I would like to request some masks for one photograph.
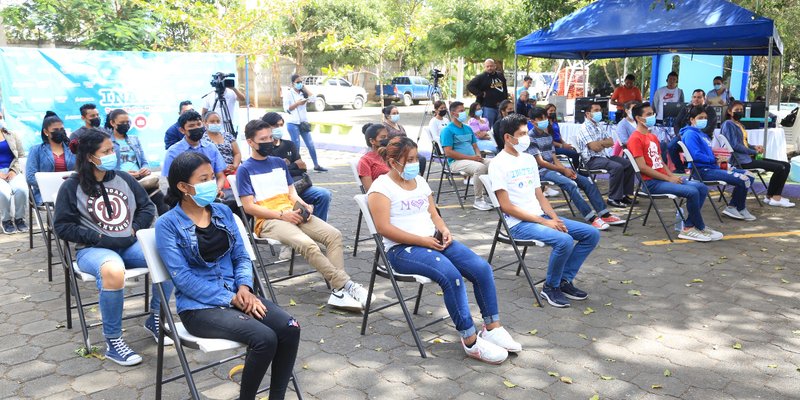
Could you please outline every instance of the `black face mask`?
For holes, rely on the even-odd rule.
[[[744,113],[742,112],[734,112],[733,115],[733,119],[737,121],[744,117]]]
[[[124,135],[130,130],[130,123],[122,123],[117,125],[116,130],[119,134]]]
[[[264,143],[258,143],[258,148],[256,151],[260,156],[266,157],[270,156],[275,147],[273,142],[266,142]]]
[[[438,115],[443,117],[447,115],[447,110],[440,110],[439,112],[438,110]]]
[[[99,117],[97,117],[89,120],[90,126],[94,127],[95,128],[100,127],[101,121]]]
[[[195,142],[200,141],[205,133],[205,128],[203,127],[199,127],[197,128],[189,129],[188,131],[189,139]]]
[[[379,142],[379,147],[386,147],[388,144],[390,139],[388,138],[384,139]]]
[[[556,114],[554,113],[549,113],[548,115],[549,119],[554,120],[556,119]]]
[[[55,130],[50,133],[50,140],[56,144],[60,144],[66,141],[67,137],[65,129],[61,128]]]

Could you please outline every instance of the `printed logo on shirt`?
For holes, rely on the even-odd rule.
[[[671,92],[667,92],[663,97],[663,99],[666,103],[669,100],[673,99],[675,96],[675,94]]]
[[[648,150],[648,156],[650,157],[652,164],[652,168],[657,170],[658,169],[664,168],[664,164],[660,155],[657,143],[650,140]]]
[[[500,78],[494,77],[496,78],[492,78],[492,83],[491,81],[490,87],[493,89],[495,89],[501,92],[503,91],[503,85],[502,80],[498,79]]]
[[[421,197],[411,200],[405,200],[401,201],[401,211],[422,210],[428,208],[428,201],[426,197]]]
[[[92,218],[99,228],[111,232],[121,232],[127,230],[130,226],[131,215],[128,206],[129,196],[118,189],[110,188],[106,188],[106,192],[109,202],[107,204],[103,196],[95,197],[89,197],[87,201],[87,209]]]

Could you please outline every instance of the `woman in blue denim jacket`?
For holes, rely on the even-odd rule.
[[[269,365],[273,363],[269,399],[283,399],[292,373],[300,338],[300,327],[296,320],[275,304],[253,293],[253,266],[230,208],[220,203],[213,203],[217,193],[215,176],[208,158],[200,153],[187,152],[178,156],[171,164],[168,176],[169,187],[166,201],[173,208],[156,222],[156,236],[158,251],[170,274],[175,287],[177,311],[188,332],[199,337],[225,339],[247,344],[248,350],[241,382],[240,399],[254,399]]]
[[[54,112],[48,111],[43,121],[41,132],[42,143],[34,145],[29,149],[27,162],[25,172],[27,183],[31,186],[36,204],[41,206],[42,200],[35,177],[35,172],[62,172],[74,170],[75,164],[75,156],[68,148],[67,137],[62,120]],[[49,202],[53,199],[47,199]]]

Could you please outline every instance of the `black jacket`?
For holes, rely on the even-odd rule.
[[[469,92],[476,96],[476,101],[483,107],[497,108],[500,102],[509,98],[505,76],[501,73],[497,72],[490,74],[484,72],[474,77],[468,84],[467,88]]]
[[[676,137],[679,136],[679,131],[684,127],[689,124],[689,113],[694,106],[687,104],[679,113],[673,126]],[[714,108],[710,106],[704,107],[708,117],[707,127],[702,130],[707,134],[712,135],[717,126],[717,116]]]

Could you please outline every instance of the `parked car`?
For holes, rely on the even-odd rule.
[[[351,84],[348,80],[338,77],[316,76],[309,76],[304,79],[304,84],[313,95],[312,101],[309,108],[316,111],[324,111],[327,106],[331,106],[335,109],[340,109],[347,105],[357,110],[362,108],[367,98],[366,90],[362,87]]]
[[[383,85],[383,103],[385,107],[393,102],[398,101],[402,101],[403,105],[407,106],[419,104],[420,100],[429,100],[429,95],[433,94],[433,100],[436,101],[441,98],[441,93],[433,88],[428,79],[420,76],[400,76],[392,79],[391,84]],[[381,86],[376,84],[376,96],[380,97]]]

